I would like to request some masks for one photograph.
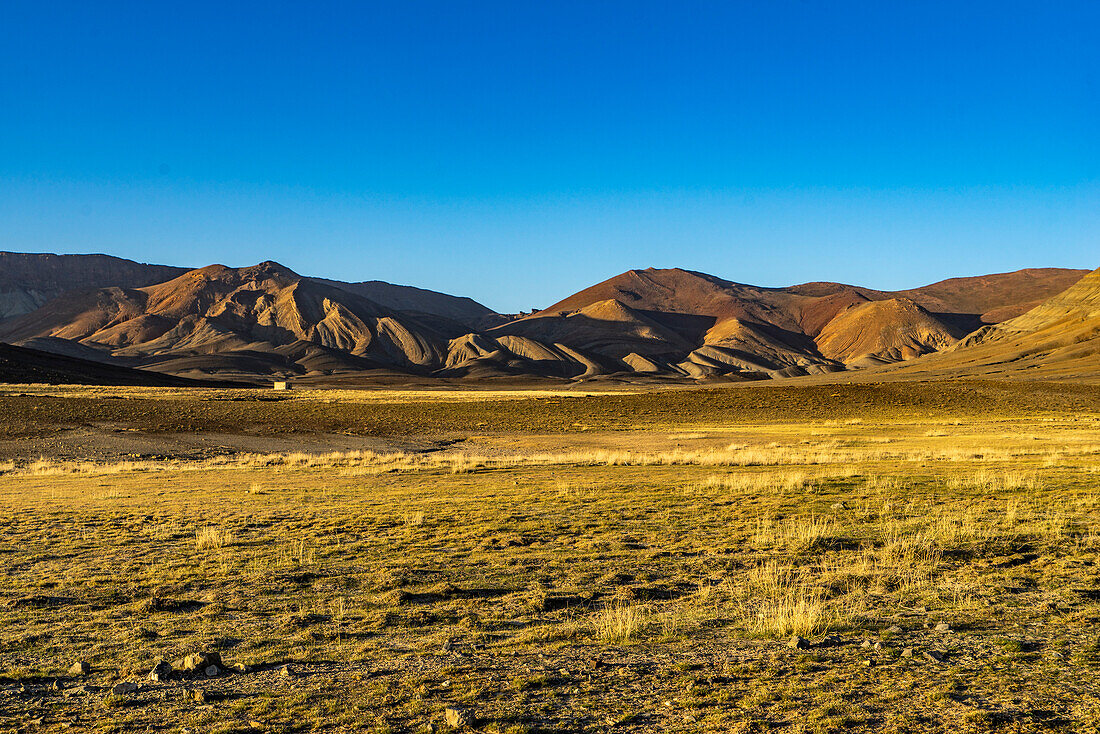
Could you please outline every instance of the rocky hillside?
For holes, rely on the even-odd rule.
[[[62,255],[0,252],[0,320],[28,313],[66,292],[107,287],[138,288],[166,281],[186,272],[185,268],[145,264],[106,255]]]
[[[36,311],[0,324],[0,340],[56,347],[58,339],[76,343],[117,360],[176,374],[297,374],[384,369],[418,372],[432,370],[445,359],[448,341],[464,330],[430,325],[346,291],[306,279],[275,263],[268,262],[237,270],[218,265],[187,272],[167,282],[138,289],[112,288],[84,292],[50,302]]]
[[[896,372],[910,375],[951,376],[1012,376],[1016,377],[1094,379],[1100,378],[1100,269],[1090,273],[1066,290],[1014,319],[980,329],[959,342],[950,349],[913,365],[902,365]]]
[[[79,359],[194,377],[217,376],[224,379],[318,378],[415,375],[460,378],[528,377],[639,379],[692,378],[759,379],[805,375],[890,365],[948,349],[968,333],[968,327],[1014,313],[1085,272],[1049,269],[951,280],[898,294],[825,281],[783,288],[762,288],[681,269],[631,270],[573,295],[543,311],[510,321],[469,299],[377,282],[350,284],[304,277],[272,261],[245,268],[213,266],[180,273],[163,282],[137,287],[123,285],[67,292],[33,311],[0,322],[0,340]],[[1050,320],[1061,307],[1060,296],[996,329],[996,334],[1031,328],[1037,313]],[[988,328],[965,340],[998,339]],[[1063,318],[1053,330],[1069,328]]]
[[[583,351],[589,361],[628,371],[677,373],[694,377],[715,375],[784,377],[900,362],[941,350],[997,314],[1017,312],[1040,297],[1057,292],[1087,272],[1048,269],[953,280],[898,293],[827,282],[810,283],[784,288],[765,288],[723,280],[711,275],[678,269],[631,270],[575,294],[538,313],[491,330],[489,335],[503,334],[570,346]]]

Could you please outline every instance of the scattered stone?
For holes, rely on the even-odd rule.
[[[169,679],[173,672],[173,666],[163,659],[159,659],[151,670],[148,675],[149,679],[154,682],[164,682]]]
[[[866,667],[872,667],[876,664],[873,658],[867,658],[863,661],[863,665]]]
[[[882,650],[884,645],[880,642],[876,642],[873,646],[875,650]]]
[[[204,689],[197,688],[188,690],[187,696],[189,700],[198,703],[205,703],[207,699]]]
[[[126,681],[116,684],[111,690],[112,694],[123,695],[135,692],[139,689],[138,684],[130,681]]]
[[[830,635],[823,638],[819,644],[820,647],[837,647],[841,645],[842,641],[840,637],[834,635]]]
[[[180,660],[176,661],[172,664],[174,668],[186,673],[191,674],[202,672],[211,666],[222,667],[222,661],[219,653],[215,652],[201,652],[191,654]]]
[[[944,661],[944,655],[936,651],[926,651],[923,653],[923,657],[930,662],[939,663]]]
[[[886,629],[886,632],[893,634],[899,634],[903,632],[903,628],[897,625],[894,625]]]
[[[934,631],[944,633],[952,632],[952,629],[949,623],[945,622],[941,622],[935,626]]]
[[[794,649],[807,649],[810,647],[810,643],[805,639],[797,635],[793,635],[788,642],[788,647]]]
[[[211,665],[206,668],[204,672],[207,677],[214,677],[218,676],[221,670],[217,665]]]
[[[88,674],[90,672],[91,668],[90,664],[85,661],[76,661],[68,669],[67,674],[74,677]]]
[[[238,662],[228,666],[228,670],[234,673],[240,674],[244,674],[249,672],[249,667],[242,663]]]
[[[870,639],[864,639],[861,645],[861,648],[869,648],[873,645],[872,644]]]
[[[470,718],[469,714],[465,709],[454,707],[447,707],[445,710],[445,716],[448,726],[455,729],[463,728],[470,723]]]
[[[848,510],[849,506],[843,501],[839,501],[831,505],[831,509],[838,510]]]
[[[914,648],[910,647],[907,647],[902,650],[902,657],[907,658],[912,658],[914,655]]]
[[[289,664],[284,664],[279,666],[276,669],[280,677],[289,678],[293,676],[293,672]]]

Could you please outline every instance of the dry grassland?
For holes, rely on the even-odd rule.
[[[1095,411],[1049,411],[1041,416],[950,414],[900,417],[876,408],[859,417],[721,421],[701,409],[683,430],[657,419],[622,431],[478,432],[441,451],[264,454],[101,463],[18,459],[0,465],[0,726],[48,731],[438,731],[448,729],[446,708],[462,712],[466,727],[484,731],[1081,732],[1100,728],[1100,418]],[[147,678],[156,661],[216,652],[222,661],[216,676],[175,672],[156,682]],[[83,660],[89,673],[68,670]]]

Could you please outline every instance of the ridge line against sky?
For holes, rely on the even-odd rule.
[[[1100,63],[1092,39],[1100,24],[1100,5],[1082,2],[871,3],[565,2],[543,5],[497,2],[180,4],[11,1],[0,7],[0,187],[0,250],[102,253],[164,264],[241,266],[274,259],[303,274],[347,280],[383,280],[464,295],[504,312],[543,306],[630,268],[680,267],[766,287],[828,279],[892,291],[950,278],[1035,267],[1097,268],[1100,209]]]

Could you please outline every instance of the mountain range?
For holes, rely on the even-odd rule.
[[[682,269],[630,270],[529,315],[511,316],[497,313],[471,299],[377,281],[350,283],[302,276],[273,261],[239,269],[216,265],[191,270],[139,263],[103,255],[47,255],[0,253],[0,341],[26,349],[62,355],[69,359],[178,377],[259,382],[289,378],[308,382],[349,381],[407,376],[465,379],[536,378],[644,380],[678,379],[765,379],[865,369],[896,371],[928,366],[982,373],[975,365],[997,362],[1000,372],[1034,368],[1066,363],[1069,374],[1096,371],[1100,275],[1093,271],[1045,268],[942,281],[922,288],[892,292],[830,282],[814,282],[783,288],[763,288]]]

